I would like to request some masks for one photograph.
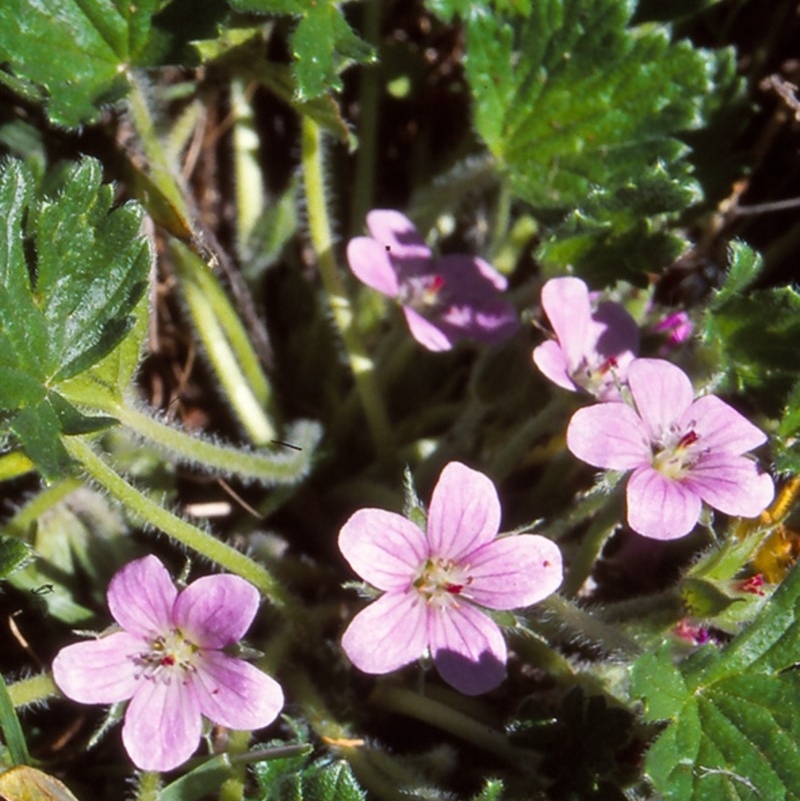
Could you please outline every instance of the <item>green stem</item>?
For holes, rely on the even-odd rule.
[[[370,703],[386,710],[399,713],[423,721],[452,734],[486,751],[494,754],[517,766],[529,768],[537,759],[537,755],[531,751],[512,746],[504,734],[446,705],[407,689],[382,682],[377,685],[370,697]]]
[[[592,571],[607,541],[619,525],[624,513],[622,506],[622,498],[624,490],[624,484],[619,484],[611,494],[606,496],[606,502],[582,538],[580,548],[571,562],[561,591],[568,597],[573,597],[577,594]]]
[[[3,528],[3,533],[18,537],[26,541],[30,539],[31,526],[47,511],[53,507],[71,493],[83,485],[79,478],[69,477],[47,487],[40,492],[21,509]]]
[[[149,771],[145,771],[138,774],[138,785],[136,791],[136,801],[159,801],[160,794],[162,787],[161,775],[157,772]]]
[[[564,404],[557,398],[553,398],[540,412],[528,419],[506,439],[504,446],[494,455],[487,472],[495,481],[499,482],[506,478],[515,467],[526,452],[542,434],[553,429],[555,421],[563,414]]]
[[[233,775],[225,780],[220,788],[218,796],[219,801],[244,801],[244,786],[246,775],[246,763],[231,763]],[[249,731],[234,731],[229,733],[227,747],[225,751],[229,756],[246,754],[251,736]]]
[[[354,183],[351,222],[352,232],[354,236],[362,230],[364,219],[372,204],[376,155],[377,128],[379,97],[379,72],[376,65],[362,68],[360,75],[358,137],[358,147]],[[362,35],[369,44],[376,46],[379,38],[382,0],[369,0],[363,6],[363,14]]]
[[[302,428],[295,426],[291,443],[300,450],[281,448],[281,452],[258,453],[220,445],[182,431],[126,404],[103,399],[94,406],[112,415],[139,435],[155,443],[182,461],[196,464],[208,469],[259,481],[265,484],[287,484],[296,482],[307,472],[310,464],[310,451],[315,445],[317,428],[315,424]]]
[[[60,692],[54,682],[50,674],[45,673],[23,679],[7,686],[8,693],[15,708],[20,709],[46,700],[53,697],[60,696]]]
[[[374,364],[370,358],[356,328],[355,315],[338,270],[333,251],[333,240],[326,202],[322,133],[317,123],[305,115],[302,121],[302,161],[310,237],[317,259],[319,271],[337,329],[342,337],[376,450],[381,457],[387,456],[391,449],[392,437],[389,419],[375,381]]]
[[[264,404],[269,394],[269,389],[255,355],[247,342],[247,337],[238,319],[208,267],[201,259],[182,243],[171,242],[170,249],[183,294],[206,354],[220,382],[222,390],[230,403],[239,421],[255,445],[265,445],[276,437],[275,427],[265,413]]]
[[[291,619],[299,618],[299,608],[293,598],[263,566],[255,562],[243,553],[233,548],[160,506],[129,483],[97,455],[86,441],[79,437],[63,438],[64,444],[71,456],[78,461],[92,478],[126,507],[153,526],[163,531],[177,541],[253,584]]]
[[[0,481],[6,481],[11,480],[35,471],[37,466],[26,455],[19,451],[11,451],[0,456]]]
[[[548,642],[556,640],[580,644],[623,659],[628,659],[639,655],[641,649],[637,642],[628,637],[615,626],[608,623],[558,595],[551,595],[524,614],[530,621],[535,622],[535,629],[541,632]]]

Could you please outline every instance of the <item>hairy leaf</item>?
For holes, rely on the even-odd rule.
[[[675,667],[668,646],[640,658],[631,669],[631,693],[645,701],[645,719],[671,721],[647,754],[646,771],[658,792],[665,798],[698,801],[702,799],[800,799],[800,764],[795,756],[800,745],[800,718],[794,713],[800,681],[796,666],[800,660],[800,620],[797,615],[800,594],[800,571],[794,570],[750,626],[721,651],[710,645]]]

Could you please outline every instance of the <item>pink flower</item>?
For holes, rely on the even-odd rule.
[[[665,355],[689,340],[693,332],[694,327],[690,317],[686,312],[680,311],[668,314],[652,327],[652,331],[657,334],[666,335],[666,341],[659,350],[660,355]]]
[[[562,561],[559,549],[552,541],[537,535],[497,537],[501,511],[496,489],[487,477],[456,461],[446,465],[432,494],[425,533],[403,516],[379,509],[362,509],[353,514],[340,531],[339,547],[354,571],[384,594],[355,616],[343,636],[342,647],[353,664],[366,673],[383,675],[416,660],[429,650],[440,676],[462,693],[472,695],[490,691],[504,680],[507,657],[506,643],[498,626],[480,607],[504,611],[536,603],[555,591],[562,581]]]
[[[202,735],[202,714],[215,723],[232,729],[251,730],[271,724],[283,706],[283,693],[277,682],[250,664],[226,654],[224,650],[241,639],[254,618],[260,598],[255,587],[234,575],[214,575],[198,579],[179,593],[162,563],[152,555],[127,564],[111,579],[107,595],[109,610],[121,629],[93,641],[70,645],[61,650],[52,664],[55,682],[67,697],[85,704],[111,704],[129,699],[122,732],[123,743],[133,763],[142,770],[167,771],[186,761],[196,749]]]
[[[499,296],[507,287],[506,279],[481,258],[465,255],[446,255],[436,260],[412,223],[401,213],[391,210],[373,210],[367,216],[367,224],[371,237],[355,237],[348,243],[347,256],[351,270],[359,280],[400,303],[412,335],[421,345],[432,351],[450,350],[458,340],[468,337],[492,344],[502,341],[513,335],[520,325],[514,306]]]
[[[636,410],[622,403],[602,403],[578,410],[573,416],[567,429],[567,446],[578,458],[594,466],[615,470],[633,470],[627,485],[627,520],[632,529],[645,536],[662,540],[679,538],[691,532],[699,518],[703,502],[729,515],[755,517],[773,500],[774,488],[770,475],[761,473],[753,460],[741,455],[767,441],[766,435],[719,398],[709,395],[695,399],[691,382],[684,372],[671,363],[656,359],[636,359],[628,368],[628,382]]]
[[[627,368],[639,350],[639,329],[634,320],[621,305],[611,302],[603,302],[593,310],[588,289],[582,280],[572,277],[549,279],[542,288],[541,303],[557,338],[547,341],[535,348],[533,354],[534,363],[547,378],[559,386],[572,391],[583,390],[604,401],[616,401],[621,399],[616,383],[624,382]]]

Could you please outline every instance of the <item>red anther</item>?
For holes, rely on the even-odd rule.
[[[463,584],[458,584],[446,583],[444,586],[445,591],[451,594],[456,595],[460,594],[463,590],[464,586]]]
[[[431,292],[435,293],[439,291],[444,287],[445,283],[443,276],[439,275],[433,275],[431,279],[428,289]]]
[[[173,666],[175,663],[175,659],[173,655],[166,655],[160,660],[159,665],[162,666]]]
[[[681,438],[677,446],[679,448],[684,448],[689,446],[695,443],[699,440],[699,436],[693,429],[684,434]]]
[[[603,375],[613,369],[615,369],[618,367],[618,363],[616,357],[611,356],[604,361],[597,369],[596,371],[599,375]]]
[[[742,592],[746,592],[761,596],[766,595],[762,589],[765,583],[763,575],[758,573],[743,581],[737,585],[737,589]]]

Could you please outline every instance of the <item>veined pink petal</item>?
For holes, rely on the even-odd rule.
[[[389,255],[383,245],[372,239],[365,237],[357,237],[349,241],[347,248],[347,259],[351,270],[361,282],[385,295],[393,298],[397,296],[399,289],[398,277]]]
[[[754,517],[760,514],[771,502],[774,496],[774,485],[770,476],[760,471],[756,463],[746,457],[728,453],[713,453],[703,454],[693,467],[686,481],[687,485],[712,507],[726,514],[745,517]]]
[[[109,585],[107,599],[110,612],[119,625],[132,634],[150,637],[166,631],[171,627],[172,607],[178,593],[167,570],[157,557],[149,555],[140,559],[130,562],[114,575]]]
[[[589,328],[591,321],[591,307],[587,286],[582,280],[572,277],[562,277],[549,280],[543,286],[541,292],[541,303],[560,345],[564,351],[571,369],[576,368],[588,349]]]
[[[631,469],[650,462],[652,455],[648,431],[639,416],[627,404],[616,402],[597,404],[577,410],[573,415],[568,425],[566,439],[568,448],[576,457],[593,466],[618,470]]]
[[[401,515],[380,509],[369,508],[357,511],[349,518],[340,530],[338,544],[343,555],[355,572],[366,581],[381,590],[407,590],[418,574],[429,555],[429,547],[424,534],[419,528]]]
[[[635,470],[628,481],[627,490],[627,520],[633,530],[644,536],[659,540],[670,540],[682,537],[690,533],[698,521],[702,505],[700,497],[691,487],[680,482],[666,477],[648,465]]]
[[[427,319],[409,306],[403,306],[402,310],[413,338],[428,350],[435,352],[451,350],[455,340],[439,327]]]
[[[445,681],[459,691],[467,695],[475,695],[490,691],[502,682],[506,674],[507,651],[505,641],[499,627],[484,613],[467,603],[457,606],[432,609],[429,615],[429,636],[431,653],[438,672]]]
[[[141,770],[167,771],[177,767],[191,757],[198,746],[202,730],[200,707],[196,692],[191,682],[185,684],[180,681],[163,682],[156,680],[142,680],[126,711],[122,734],[123,744],[133,763]]]
[[[196,690],[202,714],[216,724],[239,730],[253,730],[265,727],[274,721],[283,706],[284,698],[280,685],[268,675],[247,662],[230,657],[219,651],[210,651],[203,654],[203,659],[190,679]]]
[[[540,535],[519,535],[500,538],[484,545],[465,557],[469,565],[468,572],[472,580],[464,592],[466,597],[478,604],[493,609],[507,610],[525,607],[538,602],[550,595],[560,586],[563,578],[562,556],[559,548],[554,542]]]
[[[424,261],[430,259],[432,254],[414,225],[406,216],[395,210],[376,209],[368,213],[366,219],[367,227],[372,237],[385,250],[388,246],[388,251],[394,258]]]
[[[741,454],[759,446],[767,440],[766,434],[750,422],[737,411],[716,396],[709,395],[697,399],[686,411],[680,421],[680,430],[686,430],[691,426],[700,438],[698,445],[705,449],[732,454]]]
[[[570,376],[570,371],[565,352],[556,341],[548,340],[534,348],[532,356],[535,364],[545,377],[557,385],[569,391],[575,391],[579,389]]]
[[[58,653],[52,664],[54,681],[65,696],[80,703],[93,704],[115,703],[130,698],[138,686],[136,676],[139,671],[132,657],[146,650],[149,643],[124,631],[118,631],[104,637],[67,646]]]
[[[252,623],[259,605],[259,594],[255,587],[240,577],[226,574],[200,577],[179,593],[173,608],[173,623],[179,627],[194,644],[205,648],[222,648],[240,640]]]
[[[342,647],[350,661],[359,669],[369,674],[384,674],[395,670],[416,660],[423,655],[427,647],[427,618],[429,610],[422,598],[414,593],[387,593],[373,602],[355,616],[342,637]]]
[[[694,395],[692,385],[687,375],[678,367],[664,360],[656,359],[635,359],[628,368],[628,381],[638,412],[648,427],[653,439],[657,439],[682,417],[693,401]]]
[[[458,462],[451,462],[445,466],[433,491],[428,516],[427,534],[432,556],[460,562],[463,557],[495,538],[499,530],[501,515],[500,503],[495,487],[488,477]]]

